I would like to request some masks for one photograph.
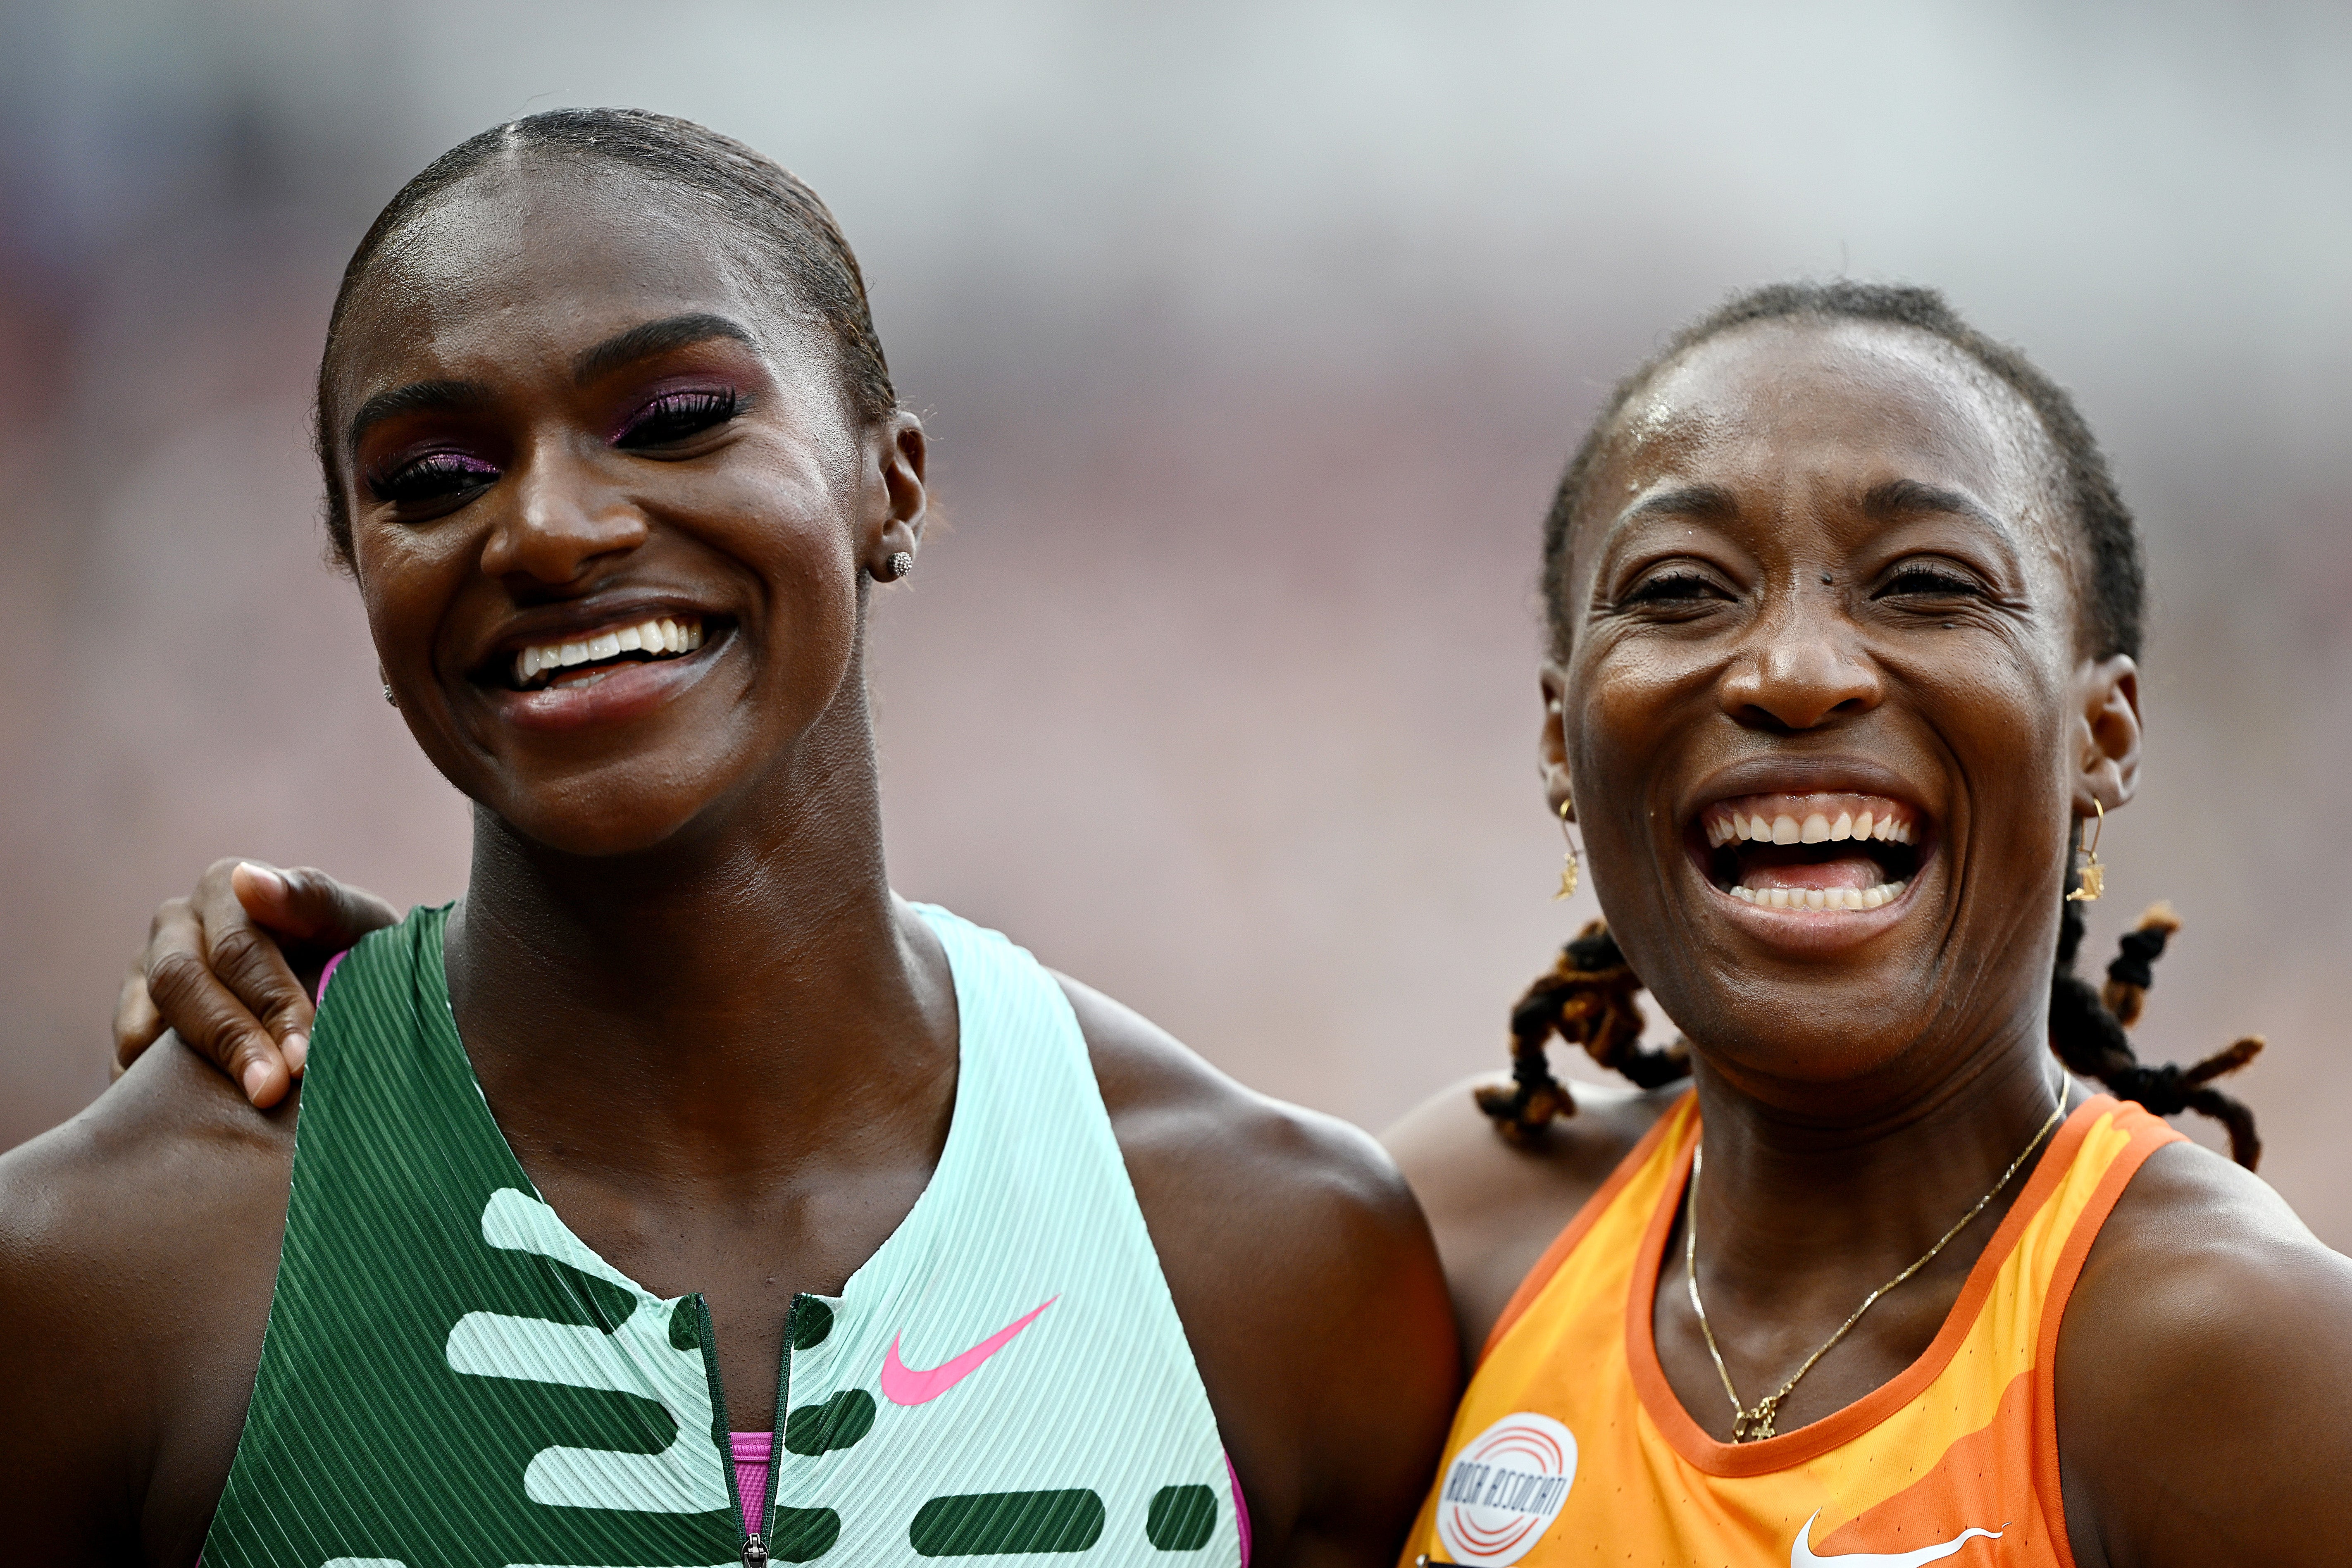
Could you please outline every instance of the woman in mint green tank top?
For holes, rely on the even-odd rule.
[[[953,914],[898,900],[886,882],[862,659],[870,593],[913,571],[926,521],[926,435],[897,401],[850,252],[815,196],[773,163],[698,126],[630,111],[559,111],[499,127],[445,154],[397,195],[359,246],[336,302],[320,375],[319,432],[332,544],[364,601],[388,698],[436,766],[475,803],[473,866],[462,900],[413,913],[341,955],[322,986],[301,1089],[260,1119],[182,1051],[153,1051],[86,1114],[0,1160],[0,1552],[12,1561],[362,1568],[660,1568],[773,1561],[875,1565],[961,1559],[1212,1567],[1388,1561],[1410,1518],[1454,1392],[1451,1320],[1427,1235],[1391,1167],[1353,1131],[1245,1093],[1144,1022]]]

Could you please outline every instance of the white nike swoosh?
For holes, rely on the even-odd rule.
[[[1801,1530],[1791,1549],[1790,1568],[1813,1568],[1817,1564],[1842,1564],[1851,1568],[1919,1568],[1954,1554],[1974,1537],[1999,1538],[2002,1532],[1972,1526],[1949,1542],[1900,1553],[1874,1553],[1858,1552],[1817,1556],[1810,1545],[1810,1533],[1819,1516],[1818,1510]]]

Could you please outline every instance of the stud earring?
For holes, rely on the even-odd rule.
[[[1570,898],[1578,889],[1580,877],[1580,866],[1573,841],[1567,836],[1572,802],[1563,801],[1559,809],[1565,851],[1559,889],[1554,897],[1554,902]]]
[[[384,700],[388,704],[397,707],[397,701],[393,690],[387,679],[381,684]]]
[[[2077,888],[2066,895],[2066,901],[2098,901],[2104,891],[2104,868],[2097,853],[2104,825],[2104,805],[2095,798],[2094,804],[2096,816],[2093,839],[2087,852],[2078,852]]]
[[[914,568],[915,557],[910,552],[899,551],[890,556],[883,568],[874,574],[877,580],[885,583],[901,580],[908,576]]]

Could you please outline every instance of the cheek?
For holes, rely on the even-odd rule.
[[[1589,793],[1594,808],[1622,784],[1639,785],[1624,770],[1657,762],[1675,731],[1690,721],[1692,702],[1706,699],[1706,665],[1699,658],[1678,658],[1672,646],[1613,646],[1604,637],[1592,640],[1571,663],[1570,694],[1563,710],[1569,752],[1576,768],[1580,812]]]

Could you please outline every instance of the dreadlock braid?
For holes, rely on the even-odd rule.
[[[1649,1089],[1688,1076],[1687,1050],[1680,1041],[1664,1049],[1644,1049],[1639,1044],[1644,1020],[1633,995],[1643,987],[1602,921],[1594,920],[1563,948],[1557,962],[1529,987],[1512,1011],[1513,1080],[1511,1087],[1484,1086],[1475,1091],[1476,1102],[1506,1138],[1518,1143],[1536,1136],[1553,1118],[1575,1114],[1575,1101],[1550,1072],[1547,1047],[1552,1035],[1582,1046],[1595,1062]]]
[[[2086,925],[2080,902],[2064,902],[2053,984],[2049,1026],[2052,1047],[2070,1071],[2098,1081],[2119,1099],[2132,1100],[2164,1117],[2192,1110],[2221,1121],[2229,1131],[2232,1159],[2250,1171],[2257,1167],[2262,1147],[2251,1110],[2243,1103],[2209,1086],[2210,1080],[2242,1068],[2264,1047],[2263,1037],[2249,1035],[2193,1066],[2140,1064],[2124,1027],[2138,1018],[2152,978],[2152,965],[2180,922],[2167,904],[2153,905],[2122,940],[2119,956],[2110,963],[2104,995],[2073,972]]]

